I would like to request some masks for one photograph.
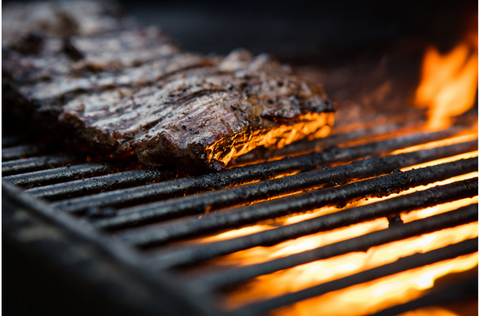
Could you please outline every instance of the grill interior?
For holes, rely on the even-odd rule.
[[[126,311],[141,314],[200,314],[263,315],[302,314],[306,309],[334,315],[342,311],[342,296],[351,298],[368,291],[368,286],[408,275],[433,284],[407,288],[412,293],[407,299],[402,292],[385,299],[390,290],[380,290],[379,298],[370,300],[360,314],[393,315],[431,305],[440,305],[476,297],[478,195],[478,145],[475,113],[463,116],[455,125],[437,132],[422,130],[424,112],[406,113],[413,119],[405,120],[405,114],[381,113],[352,120],[339,120],[328,138],[296,143],[276,151],[257,150],[241,157],[226,172],[187,176],[167,167],[141,168],[135,161],[107,159],[71,153],[50,137],[31,133],[4,135],[2,156],[4,220],[7,237],[18,244],[40,249],[68,271]],[[82,264],[65,261],[65,253],[83,251]],[[363,265],[352,268],[350,256],[364,256]],[[42,231],[32,223],[34,218],[48,226]],[[357,308],[353,299],[347,309]],[[443,275],[455,276],[444,280]],[[433,274],[439,269],[445,272]]]

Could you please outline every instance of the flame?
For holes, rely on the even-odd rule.
[[[423,253],[478,236],[478,223],[467,224],[371,248],[366,252],[351,253],[302,265],[255,278],[248,283],[227,291],[224,308],[231,309],[255,301],[269,298],[323,283],[396,261],[398,259],[418,252]],[[424,290],[433,286],[434,281],[444,275],[470,269],[478,263],[477,254],[458,258],[398,274],[310,299],[275,311],[273,315],[315,315],[319,313],[330,315],[349,315],[353,309],[359,314],[367,314],[414,299],[422,295]],[[389,227],[385,217],[374,220],[290,240],[268,247],[255,247],[217,258],[209,261],[209,265],[244,265],[260,263],[352,238]],[[369,204],[403,195],[462,180],[479,176],[476,171],[422,186],[418,186],[402,192],[384,197],[358,201],[344,208],[324,207],[313,210],[306,214],[296,214],[263,222],[211,236],[198,238],[194,242],[213,242],[248,235],[282,226],[289,225],[352,207]],[[478,196],[443,204],[399,215],[405,223],[449,211],[478,202]],[[470,130],[459,135],[442,140],[403,149],[394,153],[408,152],[469,141],[478,137],[478,133]],[[478,150],[403,168],[402,171],[436,165],[456,160],[478,156]],[[422,315],[422,311],[418,312],[412,315]],[[438,315],[450,315],[444,313],[438,312]],[[427,316],[428,310],[423,312]]]
[[[357,316],[372,313],[399,304],[404,303],[421,296],[425,290],[432,287],[435,280],[450,273],[465,271],[474,268],[478,263],[478,252],[472,254],[458,257],[454,259],[443,261],[430,265],[400,273],[333,292],[314,298],[300,302],[291,306],[275,311],[271,314],[276,316],[285,315],[299,315],[304,316],[315,315],[334,316],[351,315],[353,310]]]
[[[458,45],[448,54],[442,55],[433,47],[428,48],[425,54],[422,68],[421,81],[415,96],[415,104],[421,107],[429,107],[429,120],[426,128],[435,130],[448,127],[452,123],[451,118],[465,112],[473,106],[475,99],[477,89],[478,75],[478,51],[466,42]]]
[[[388,220],[384,217],[373,221],[365,222],[334,230],[301,237],[294,240],[289,240],[270,247],[257,247],[237,252],[233,254],[222,257],[218,262],[222,264],[229,264],[233,263],[243,265],[253,264],[280,257],[301,252],[340,241],[351,238],[360,236],[373,231],[384,229],[388,227]]]
[[[370,248],[367,252],[356,252],[317,261],[256,278],[246,286],[238,289],[230,294],[228,302],[229,307],[235,307],[246,302],[279,295],[302,289],[336,279],[395,261],[400,258],[419,252],[423,253],[478,236],[478,223],[475,222],[422,235]]]
[[[302,265],[255,278],[247,283],[230,290],[225,297],[224,309],[232,309],[259,300],[266,299],[323,283],[396,261],[400,258],[417,253],[423,253],[478,236],[478,222],[475,222],[374,247],[365,252],[351,253]],[[422,295],[425,290],[432,287],[436,279],[448,274],[468,270],[478,265],[478,253],[434,264],[326,294],[322,296],[310,299],[276,310],[272,314],[277,316],[288,315],[350,315],[353,309],[358,314],[367,314],[409,301]],[[384,217],[372,221],[360,223],[326,232],[322,232],[286,241],[270,247],[256,247],[220,257],[209,262],[213,265],[243,265],[259,263],[312,249],[387,228],[388,222]],[[287,225],[338,211],[336,207],[324,207],[307,214],[299,214],[280,219],[268,224],[257,224],[202,240],[211,241],[232,238],[270,229],[280,225]],[[478,196],[434,206],[400,215],[404,222],[409,222],[449,211],[478,202]],[[409,189],[400,193],[381,198],[373,198],[355,203],[349,207],[367,204],[462,180],[478,177],[478,172],[472,172],[434,183]],[[434,165],[463,158],[478,156],[478,151],[445,158],[406,168],[403,170]],[[450,138],[447,142],[465,141],[464,136]],[[419,311],[413,315],[429,315],[427,311]],[[448,316],[448,314],[438,312],[438,315]],[[475,135],[467,135],[468,140]]]
[[[440,214],[456,209],[476,203],[478,203],[478,196],[471,198],[467,198],[448,203],[437,205],[433,207],[426,208],[421,210],[399,215],[404,223],[412,222],[412,221],[429,217],[435,215]]]
[[[434,250],[478,236],[478,221],[374,247],[365,252],[355,252],[309,263],[261,276],[227,291],[224,303],[225,309],[233,309],[246,304],[300,290],[393,262],[402,257]],[[469,270],[478,264],[478,253],[439,262],[329,293],[276,310],[272,314],[277,316],[288,315],[350,315],[353,311],[359,315],[374,313],[380,310],[415,299],[434,285],[435,280],[447,274]],[[476,47],[462,43],[443,56],[435,48],[429,48],[426,52],[422,70],[421,82],[416,92],[415,103],[422,107],[428,107],[429,118],[427,129],[437,130],[450,126],[454,117],[467,111],[474,104],[478,79],[478,53]],[[259,263],[298,253],[387,228],[389,223],[385,217],[325,232],[321,232],[286,241],[269,247],[254,247],[208,261],[212,265],[246,265]],[[335,207],[323,207],[304,214],[296,214],[248,226],[216,235],[198,238],[196,242],[213,242],[247,235],[299,222],[352,207],[368,204],[478,176],[478,172],[473,172],[434,183],[417,187],[385,197],[358,201],[340,209]],[[401,214],[402,221],[406,223],[443,213],[478,202],[477,196]],[[478,138],[478,130],[474,126],[453,137],[395,151],[391,155],[465,142]],[[466,158],[478,156],[478,150],[403,168],[402,171],[431,166]],[[426,315],[449,316],[456,315],[446,310],[434,307],[406,313],[402,316],[421,316]]]

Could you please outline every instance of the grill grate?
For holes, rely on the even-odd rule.
[[[166,167],[140,169],[131,159],[90,161],[89,157],[60,153],[58,144],[46,143],[23,144],[29,138],[12,136],[3,139],[3,166],[5,206],[10,202],[18,211],[19,205],[73,235],[77,235],[108,253],[132,275],[124,276],[119,290],[124,297],[137,290],[126,281],[144,284],[144,296],[122,302],[141,314],[157,314],[160,310],[166,315],[197,313],[202,314],[262,315],[272,310],[343,288],[477,251],[477,238],[460,241],[455,244],[424,253],[407,256],[394,262],[290,293],[244,305],[234,310],[219,309],[223,289],[231,288],[260,276],[352,252],[365,251],[375,246],[477,221],[479,205],[473,204],[403,224],[397,215],[437,205],[478,196],[478,179],[472,173],[478,171],[477,140],[460,136],[466,134],[466,128],[457,126],[435,133],[409,132],[413,125],[395,123],[338,133],[321,140],[303,141],[272,152],[258,150],[239,158],[236,166],[222,173],[182,177]],[[298,238],[373,220],[380,218],[390,218],[390,227],[286,256],[248,265],[208,269],[212,259],[219,260],[224,256],[256,247],[267,247]],[[226,231],[266,222],[272,223],[270,229],[224,240],[201,242],[202,238]],[[429,296],[385,310],[378,315],[387,315],[423,306],[442,303],[441,290],[437,296]],[[340,210],[287,225],[277,222],[290,216],[308,213],[326,206],[336,206]],[[464,158],[403,172],[399,169],[471,152]],[[166,282],[175,283],[171,301],[154,302],[155,297],[170,289]],[[389,197],[389,199],[355,207],[344,207],[365,198]],[[430,187],[434,183],[469,174],[468,178]],[[451,285],[455,289],[472,288],[468,282]],[[411,193],[409,189],[430,185],[427,189]],[[395,151],[421,145],[399,153]],[[8,183],[23,187],[22,191]],[[187,303],[181,307],[183,298]],[[191,298],[201,297],[200,301]]]

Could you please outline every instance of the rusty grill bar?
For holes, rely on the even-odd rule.
[[[477,221],[479,205],[473,204],[407,223],[393,224],[400,213],[407,213],[433,206],[476,196],[478,192],[478,178],[465,179],[361,206],[348,208],[288,225],[229,239],[199,243],[195,239],[287,216],[301,214],[326,206],[343,208],[347,204],[373,197],[385,197],[417,187],[478,171],[478,157],[462,159],[432,166],[404,171],[398,169],[478,150],[478,139],[396,154],[396,150],[448,139],[463,133],[466,128],[454,127],[438,132],[404,134],[412,129],[412,124],[391,123],[384,125],[336,134],[321,140],[303,141],[272,152],[258,150],[237,159],[237,165],[225,172],[185,177],[166,167],[139,169],[130,159],[90,161],[83,155],[52,154],[60,146],[48,143],[23,144],[29,138],[12,136],[3,140],[3,158],[4,194],[34,212],[40,213],[73,234],[77,234],[114,254],[116,261],[126,263],[127,269],[140,271],[139,282],[164,282],[165,274],[188,293],[205,298],[196,310],[203,315],[261,315],[283,306],[371,280],[477,251],[477,237],[421,254],[414,254],[390,263],[298,291],[244,305],[234,310],[218,309],[218,295],[221,289],[246,282],[256,277],[315,261],[357,251],[365,251],[375,246]],[[302,252],[245,266],[184,275],[192,267],[229,254],[259,246],[267,247],[298,238],[372,220],[378,218],[390,218],[390,227]],[[377,315],[388,315],[442,302],[442,291],[437,296],[427,295],[411,302],[380,311]],[[157,314],[159,304],[149,302],[149,308],[136,308],[143,315]],[[471,281],[452,286],[460,292],[465,288],[471,288]],[[135,261],[121,254],[124,249],[131,251]],[[145,275],[158,275],[159,279],[145,281]],[[22,195],[17,189],[4,181],[23,187]],[[38,198],[46,200],[47,204],[34,205]],[[155,286],[148,289],[155,295],[161,294]],[[365,138],[371,142],[354,144]]]

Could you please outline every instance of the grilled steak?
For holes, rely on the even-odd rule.
[[[4,47],[4,75],[9,81],[18,98],[41,112],[56,116],[60,123],[75,134],[75,138],[94,149],[119,156],[137,155],[140,162],[146,165],[173,164],[190,169],[206,169],[223,170],[232,159],[257,147],[278,148],[307,137],[322,137],[327,135],[333,123],[334,104],[321,88],[294,75],[288,67],[281,65],[268,55],[253,56],[245,50],[237,50],[225,57],[205,56],[183,52],[158,29],[133,29],[95,34],[91,36],[57,37],[49,35],[37,38],[40,46],[33,51],[25,51],[21,44],[25,37],[10,41],[8,47]]]
[[[133,20],[122,16],[121,8],[113,2],[87,1],[78,1],[62,0],[64,1],[7,3],[4,7],[2,18],[2,45],[13,45],[12,41],[16,42],[19,37],[27,37],[33,34],[50,37],[65,37],[77,35],[82,36],[89,36],[105,32],[118,30],[126,27],[130,27],[135,24]]]
[[[180,49],[158,28],[151,27],[144,29],[135,29],[124,31],[110,32],[89,37],[80,37],[76,36],[63,38],[50,38],[32,34],[9,41],[12,47],[4,47],[4,61],[3,70],[15,81],[24,85],[44,81],[63,81],[66,77],[70,80],[76,77],[96,74],[100,71],[121,71],[126,68],[139,66],[143,64],[180,53]],[[30,42],[35,42],[35,50],[25,48],[34,45]]]

